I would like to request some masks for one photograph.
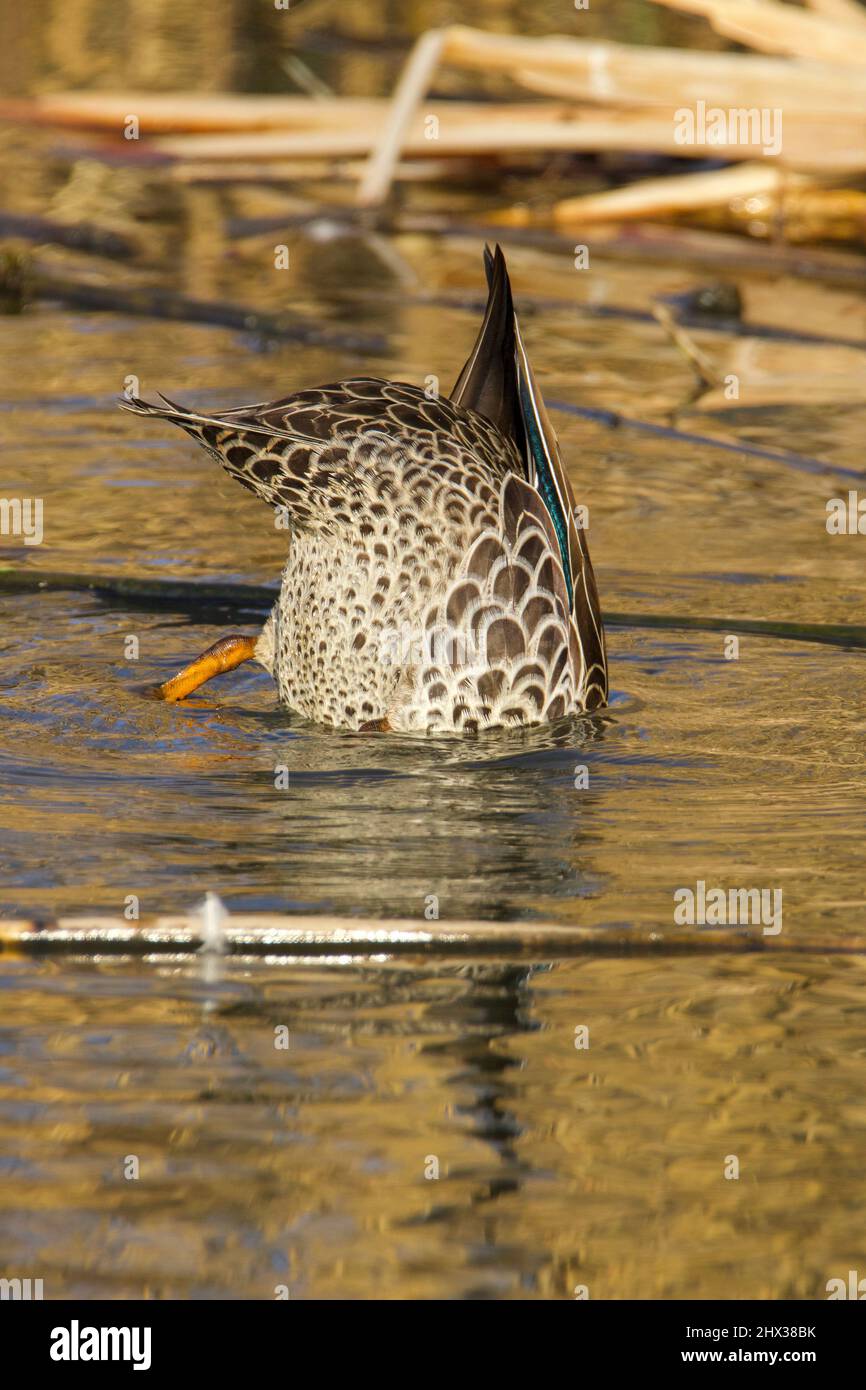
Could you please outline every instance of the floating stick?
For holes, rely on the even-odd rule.
[[[838,954],[854,955],[866,952],[866,943],[859,937],[833,948],[823,941],[764,935],[759,927],[678,930],[593,928],[562,922],[459,920],[449,922],[263,913],[224,913],[221,920],[221,947],[227,955],[270,959],[307,955],[427,954],[448,949],[463,954],[504,951],[597,956],[682,956],[769,951],[775,955]],[[63,917],[43,925],[24,919],[0,920],[0,953],[155,956],[193,956],[207,945],[200,911],[155,917],[135,924],[108,916]]]

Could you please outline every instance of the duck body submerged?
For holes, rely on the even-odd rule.
[[[601,615],[584,532],[578,526],[573,496],[520,337],[500,248],[485,256],[490,294],[480,337],[449,399],[434,399],[410,384],[363,377],[300,393],[278,402],[211,414],[124,400],[126,409],[170,419],[191,433],[226,470],[287,518],[291,544],[277,600],[258,642],[244,649],[272,673],[281,701],[315,722],[342,728],[451,734],[545,722],[606,704],[607,671]]]

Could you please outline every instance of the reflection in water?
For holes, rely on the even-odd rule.
[[[497,1039],[520,1032],[529,1025],[520,1017],[521,991],[530,973],[521,967],[492,966],[467,967],[462,975],[472,980],[472,992],[440,1005],[431,1005],[427,1012],[428,1021],[434,1025],[441,1020],[447,1029],[459,1034],[454,1040],[432,1044],[433,1049],[459,1068],[448,1078],[449,1084],[469,1092],[472,1098],[468,1103],[457,1107],[457,1113],[471,1121],[473,1132],[489,1144],[501,1162],[502,1171],[484,1183],[473,1200],[478,1204],[493,1200],[504,1192],[515,1192],[519,1187],[519,1164],[513,1142],[520,1132],[516,1117],[509,1109],[510,1091],[508,1074],[516,1064],[513,1058],[496,1051],[492,1045]]]
[[[825,1281],[863,1261],[858,1223],[865,1116],[861,1103],[862,962],[859,958],[659,957],[651,959],[583,958],[542,970],[494,962],[297,963],[247,966],[228,960],[219,986],[203,984],[198,965],[5,961],[0,1098],[0,1224],[5,1262],[45,1278],[46,1297],[273,1298],[276,1285],[288,1284],[292,1298],[571,1298],[584,1285],[592,1298],[823,1298]],[[729,1154],[740,1157],[740,1181],[724,1179]],[[575,1026],[589,1028],[589,1048],[574,1049]],[[140,1162],[137,1182],[123,1177],[130,1154]],[[289,1029],[289,1050],[274,1048],[277,1028]]]

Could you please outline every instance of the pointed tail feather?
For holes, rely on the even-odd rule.
[[[498,244],[493,255],[485,245],[484,262],[488,285],[488,299],[484,317],[475,345],[456,382],[450,397],[454,404],[474,410],[493,422],[507,438],[512,439],[522,454],[524,450],[523,427],[518,395],[515,359],[514,312],[510,283],[503,254]]]
[[[493,254],[484,247],[484,264],[488,287],[488,300],[482,325],[474,347],[451,393],[452,402],[487,416],[515,444],[524,462],[527,480],[539,491],[556,534],[569,600],[582,645],[586,671],[606,699],[607,690],[606,657],[600,607],[585,534],[577,522],[574,495],[541,394],[528,360],[514,307],[504,255],[498,244]]]

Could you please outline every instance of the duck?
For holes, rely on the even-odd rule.
[[[224,636],[155,691],[168,703],[184,700],[207,680],[253,659],[272,676],[280,703],[317,725],[368,733],[463,734],[549,723],[605,707],[608,697],[608,668],[600,603],[580,510],[523,343],[504,254],[484,248],[488,299],[476,342],[448,398],[406,382],[359,376],[264,403],[211,412],[188,409],[160,394],[157,405],[130,394],[119,402],[127,412],[171,422],[193,437],[229,474],[269,506],[289,533],[289,550],[276,600],[260,634]]]

